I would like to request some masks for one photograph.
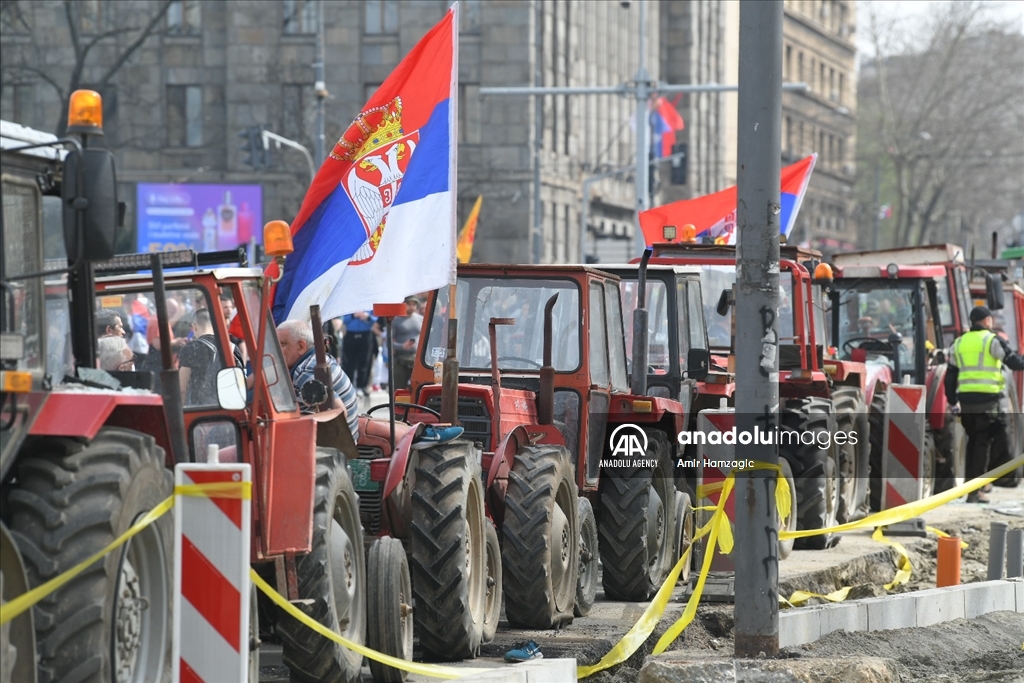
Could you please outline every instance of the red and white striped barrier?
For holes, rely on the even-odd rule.
[[[250,587],[249,569],[251,510],[250,501],[234,490],[221,497],[215,492],[182,495],[180,487],[199,484],[223,483],[236,484],[251,482],[250,466],[246,464],[178,464],[175,469],[175,585],[173,611],[173,683],[207,683],[246,682],[248,674]]]
[[[889,385],[887,392],[887,411],[884,422],[882,472],[883,487],[880,508],[887,509],[924,498],[924,456],[923,449],[926,426],[925,404],[926,387],[922,385]]]
[[[720,409],[706,409],[699,412],[697,422],[698,430],[708,436],[716,432],[722,434],[712,443],[699,443],[696,450],[698,463],[702,473],[701,482],[704,488],[724,482],[733,467],[723,467],[707,466],[708,462],[730,462],[735,460],[735,445],[722,443],[724,435],[731,432],[735,426],[735,408],[722,408]],[[712,560],[711,571],[734,571],[735,567],[731,557],[721,552],[718,545]],[[730,496],[725,505],[725,512],[731,524],[735,524],[735,496]],[[694,505],[705,506],[718,505],[720,492],[709,493],[706,500],[699,501]],[[698,511],[698,528],[709,521],[713,513],[706,511]]]

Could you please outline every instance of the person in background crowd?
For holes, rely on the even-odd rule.
[[[345,331],[342,347],[342,367],[351,378],[354,385],[364,396],[368,394],[366,389],[369,384],[376,336],[376,318],[368,311],[362,311],[343,316]]]
[[[992,313],[985,306],[977,306],[970,313],[971,329],[956,340],[952,346],[944,384],[945,393],[954,414],[962,413],[962,423],[968,438],[966,476],[968,480],[981,476],[990,469],[990,455],[1007,453],[1007,420],[1000,404],[1004,381],[1003,364],[1015,371],[1024,370],[1024,360],[1010,349],[1007,342],[991,331],[993,323]],[[974,491],[968,495],[967,502],[984,503],[989,501],[985,494],[992,485],[988,485],[981,491]]]
[[[395,375],[394,380],[396,389],[408,389],[413,370],[415,359],[417,343],[423,323],[423,317],[420,311],[420,300],[414,296],[410,296],[405,299],[406,315],[394,319],[392,326],[394,337],[394,365]]]
[[[134,355],[124,338],[119,336],[109,335],[100,338],[97,343],[98,367],[103,370],[110,372],[119,371],[134,371]]]
[[[220,293],[219,297],[221,302],[221,306],[224,313],[225,323],[228,327],[237,313],[231,292],[225,289]]]
[[[103,308],[96,312],[96,331],[98,339],[111,336],[121,337],[125,337],[125,330],[121,316],[117,311],[107,308]]]
[[[216,374],[224,366],[208,310],[203,309],[195,311],[191,327],[193,338],[178,352],[179,370],[179,379],[185,406],[217,406]]]
[[[311,412],[311,407],[304,404],[301,397],[301,389],[309,381],[313,379],[316,365],[315,344],[312,328],[308,322],[299,320],[286,320],[278,327],[277,334],[285,362],[289,367],[297,399],[304,412]],[[329,354],[326,359],[332,380],[334,407],[343,408],[348,425],[354,441],[358,441],[359,436],[358,413],[358,398],[355,390],[347,375]]]

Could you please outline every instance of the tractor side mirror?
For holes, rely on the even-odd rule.
[[[120,205],[117,199],[117,186],[113,153],[107,150],[97,148],[69,152],[65,158],[62,185],[63,219],[65,246],[68,260],[73,263],[80,259],[91,261],[111,259],[115,254],[115,245],[122,219]],[[80,216],[82,223],[82,233],[78,234],[78,222]]]
[[[999,310],[1004,308],[1005,304],[1004,293],[1001,278],[997,275],[986,273],[985,277],[986,281],[986,304],[989,309],[994,310]]]
[[[239,367],[221,369],[216,376],[217,395],[220,408],[226,410],[243,410],[246,405],[246,390],[244,373]]]
[[[728,315],[731,302],[731,287],[723,289],[716,307],[716,311],[719,316],[724,316]]]
[[[699,381],[703,381],[708,375],[710,363],[710,354],[707,349],[699,348],[692,348],[688,350],[687,359],[687,377]]]
[[[326,401],[327,397],[327,390],[325,385],[319,380],[314,379],[306,382],[302,387],[300,391],[300,396],[303,402],[312,406],[318,406]]]

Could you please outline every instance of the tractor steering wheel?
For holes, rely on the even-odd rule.
[[[509,356],[504,357],[498,357],[497,362],[498,360],[499,365],[502,361],[516,361],[526,363],[534,366],[538,369],[542,369],[542,364],[535,361],[531,359],[521,357]]]
[[[893,346],[889,341],[867,336],[849,338],[842,346],[842,351],[848,356],[852,355],[853,344],[860,342],[857,347],[871,352],[892,354],[894,350]]]
[[[413,408],[430,414],[440,420],[440,413],[431,408],[422,405],[410,403],[395,403],[396,412],[404,408],[404,413],[401,421],[407,421],[409,410]],[[365,414],[369,417],[374,412],[383,408],[389,408],[389,404],[380,404],[367,410]]]

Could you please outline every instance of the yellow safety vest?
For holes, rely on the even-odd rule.
[[[996,335],[989,330],[973,330],[964,334],[954,342],[952,350],[956,364],[959,369],[958,380],[958,393],[1001,394],[1003,387],[1004,377],[1001,370],[1002,362],[991,354],[991,347]]]

